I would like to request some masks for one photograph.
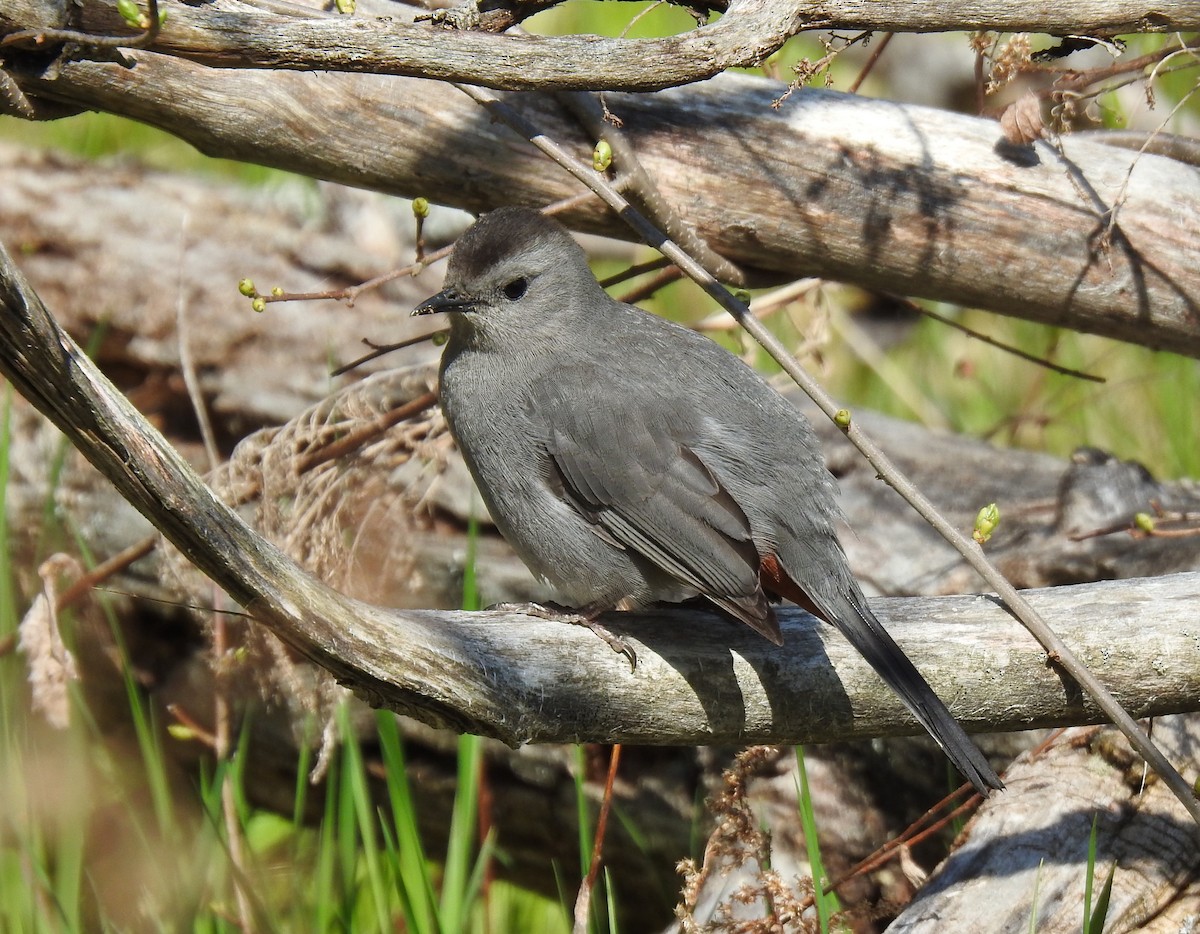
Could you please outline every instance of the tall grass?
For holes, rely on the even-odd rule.
[[[186,928],[215,932],[238,931],[234,888],[240,873],[229,857],[222,813],[221,784],[229,777],[238,789],[237,815],[248,857],[240,880],[250,892],[256,926],[264,930],[346,931],[407,931],[425,934],[495,931],[559,932],[567,930],[562,906],[501,882],[491,882],[485,902],[483,878],[493,844],[477,840],[476,808],[481,747],[477,737],[462,738],[458,787],[447,849],[428,853],[418,826],[419,805],[409,784],[403,747],[394,716],[380,711],[376,723],[387,776],[381,781],[365,763],[356,735],[334,755],[321,790],[321,818],[310,825],[299,806],[290,818],[253,807],[243,791],[248,732],[228,762],[201,767],[192,779],[180,775],[164,754],[161,738],[141,699],[130,699],[135,736],[130,744],[114,743],[86,719],[77,701],[75,723],[59,734],[29,719],[19,677],[0,684],[0,788],[5,802],[0,822],[0,931],[91,931]],[[97,857],[106,850],[120,859],[125,882],[116,883]],[[351,729],[345,709],[337,717],[343,732]],[[11,656],[3,661],[6,676],[18,667]]]
[[[0,644],[9,643],[0,660],[0,928],[12,932],[153,930],[240,931],[235,886],[248,893],[254,926],[260,930],[349,931],[406,931],[423,934],[523,931],[557,934],[568,929],[562,905],[496,880],[484,888],[485,868],[495,849],[492,839],[479,840],[478,802],[484,748],[478,737],[461,737],[454,810],[445,851],[430,853],[419,829],[420,802],[409,781],[404,745],[394,715],[379,711],[374,720],[383,769],[367,762],[346,706],[336,713],[342,739],[320,787],[310,787],[311,751],[299,753],[293,810],[287,817],[254,806],[246,794],[250,731],[244,723],[235,752],[224,762],[204,756],[194,771],[181,768],[169,744],[196,740],[188,728],[165,729],[137,680],[114,617],[109,620],[122,671],[126,713],[123,725],[96,723],[83,692],[73,692],[69,728],[53,731],[31,712],[23,659],[11,649],[17,626],[17,603],[4,515],[0,516]],[[241,869],[231,859],[221,792],[226,780],[232,783],[238,827],[246,853]],[[0,491],[6,488],[8,464],[9,390],[0,417]],[[319,819],[307,820],[315,795]],[[72,626],[68,617],[61,627],[69,643]]]

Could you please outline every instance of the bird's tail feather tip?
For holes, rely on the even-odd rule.
[[[989,797],[992,791],[1003,791],[1006,786],[998,774],[985,762],[959,761],[958,757],[951,756],[951,760],[960,773],[971,783],[977,792],[985,798]]]
[[[982,752],[957,721],[950,717],[947,710],[945,719],[935,716],[930,718],[931,722],[923,724],[961,775],[968,780],[983,797],[988,797],[992,791],[1004,790],[1005,785]]]

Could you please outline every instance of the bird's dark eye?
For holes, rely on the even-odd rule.
[[[502,290],[504,295],[510,300],[515,301],[519,299],[526,293],[528,286],[528,280],[524,277],[519,277],[512,280],[503,286]]]

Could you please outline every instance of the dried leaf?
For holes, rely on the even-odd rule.
[[[70,723],[68,684],[80,680],[75,660],[63,642],[57,619],[58,580],[63,577],[78,578],[84,571],[73,557],[60,553],[49,557],[37,570],[43,582],[43,591],[34,601],[19,626],[19,647],[27,658],[32,695],[32,705],[54,728],[65,729]]]
[[[1002,130],[1006,140],[1014,146],[1025,146],[1045,136],[1045,126],[1042,115],[1040,102],[1034,92],[1027,92],[1005,109],[1000,119]]]

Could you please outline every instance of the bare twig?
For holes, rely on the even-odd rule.
[[[648,281],[633,288],[621,295],[621,300],[628,303],[635,303],[646,299],[654,295],[661,289],[681,279],[683,274],[671,265],[657,274]]]
[[[364,343],[371,347],[370,352],[346,364],[340,366],[331,371],[330,376],[335,377],[340,376],[368,362],[392,352],[432,340],[438,335],[445,333],[445,329],[438,329],[419,335],[395,343],[380,345],[364,339]]]
[[[1110,78],[1139,73],[1154,67],[1181,52],[1200,50],[1200,38],[1186,42],[1182,41],[1129,60],[1116,62],[1108,66],[1082,70],[1076,69],[1066,70],[1041,66],[1031,66],[1030,70],[1034,72],[1049,72],[1058,76],[1051,86],[1038,92],[1042,97],[1053,97],[1066,92],[1082,93],[1092,86]]]
[[[621,744],[617,743],[611,747],[609,763],[601,805],[594,834],[592,851],[587,874],[580,887],[575,904],[573,930],[577,934],[585,934],[589,929],[589,921],[591,897],[594,892],[602,862],[603,848],[612,801],[615,782],[621,754]]]
[[[185,209],[180,228],[180,246],[177,263],[178,280],[176,287],[176,323],[180,370],[186,391],[198,424],[210,470],[215,470],[220,462],[214,430],[203,397],[190,346],[190,332],[183,278],[184,274],[189,220],[189,214]]]
[[[385,413],[325,446],[309,453],[297,460],[295,470],[299,473],[310,470],[317,466],[343,456],[382,434],[389,428],[433,406],[437,400],[436,394],[430,392]]]
[[[743,287],[747,281],[744,272],[726,258],[715,252],[679,214],[666,199],[642,165],[636,151],[620,128],[605,120],[605,110],[593,95],[585,92],[564,91],[554,95],[577,117],[594,140],[604,139],[611,145],[613,166],[616,172],[616,187],[674,240],[679,243],[719,280]]]
[[[864,65],[854,80],[847,88],[848,93],[857,93],[863,83],[873,69],[892,40],[894,33],[888,32],[881,36],[876,43]]]
[[[59,612],[74,605],[101,582],[128,567],[151,552],[158,542],[158,535],[151,535],[105,560],[86,573],[77,578],[65,589],[58,596],[56,608]]]
[[[148,0],[148,12],[142,16],[142,33],[131,36],[112,35],[102,36],[74,30],[49,28],[39,28],[15,31],[0,38],[0,47],[11,46],[17,47],[30,46],[36,47],[70,43],[97,49],[132,49],[149,48],[158,39],[162,25],[157,0]]]
[[[904,305],[912,310],[966,334],[976,340],[1054,372],[1084,380],[1100,383],[1107,382],[1103,377],[1057,364],[1045,358],[1026,352],[1015,346],[991,337],[910,300],[901,299]]]
[[[179,703],[169,703],[166,708],[167,712],[172,716],[183,726],[192,733],[196,740],[211,748],[215,748],[217,743],[216,738],[213,733],[197,721]]]
[[[210,471],[219,468],[220,458],[212,426],[199,384],[190,348],[190,336],[183,281],[189,215],[185,210],[180,233],[180,248],[177,266],[180,279],[177,285],[176,317],[180,364],[186,390],[201,431]],[[227,765],[231,759],[233,726],[233,703],[230,696],[228,672],[229,633],[226,614],[214,611],[212,621],[212,663],[215,676],[215,689],[213,693],[213,750],[218,761]],[[236,770],[226,767],[221,780],[221,802],[227,849],[233,869],[234,889],[240,929],[247,934],[253,934],[256,928],[250,896],[246,889],[244,842],[234,786]],[[219,587],[212,583],[210,599],[215,607],[222,596]]]

